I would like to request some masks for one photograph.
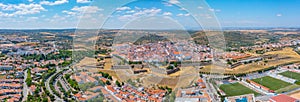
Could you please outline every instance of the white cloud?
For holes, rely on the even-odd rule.
[[[152,16],[156,15],[162,11],[161,9],[151,8],[153,9],[146,9],[139,11],[136,12],[132,14],[123,15],[119,17],[119,20],[127,20],[134,19],[141,16]]]
[[[134,14],[135,16],[144,15],[148,15],[153,16],[159,13],[160,11],[161,13],[161,9],[151,8],[153,9],[146,9],[138,12]]]
[[[283,15],[281,14],[276,14],[277,17],[281,17]]]
[[[121,11],[126,10],[130,10],[132,8],[128,7],[124,6],[126,7],[122,7],[116,8],[116,10]]]
[[[41,5],[37,4],[28,4],[30,5],[22,4],[17,5],[19,6],[15,6],[15,9],[19,11],[16,11],[14,14],[24,15],[29,14],[33,14],[40,13],[42,11],[46,11]]]
[[[28,0],[29,2],[33,2],[35,0]]]
[[[37,17],[29,17],[28,16],[27,21],[34,21],[40,19]]]
[[[99,8],[96,6],[86,6],[78,7],[76,6],[70,10],[78,12],[91,13],[98,13],[96,12],[101,11],[104,9]]]
[[[0,3],[0,7],[2,11],[11,11],[9,12],[2,12],[1,11],[0,16],[4,16],[8,17],[20,15],[34,14],[39,13],[42,11],[46,11],[45,7],[44,9],[40,4],[33,4],[35,3],[29,4],[9,4],[7,5]]]
[[[0,12],[0,17],[11,17],[15,15],[13,14],[11,14]]]
[[[213,8],[209,9],[209,11],[216,12],[220,12],[222,10],[218,9],[211,9]]]
[[[184,16],[190,16],[189,12],[188,14],[184,14]]]
[[[187,9],[183,8],[178,9],[184,11]]]
[[[199,16],[204,18],[209,19],[213,17],[214,16],[209,13],[204,13],[206,14],[200,14]]]
[[[190,14],[188,13],[184,14],[180,13],[181,14],[177,14],[177,16],[190,16]]]
[[[199,9],[203,9],[203,7],[201,6],[196,7]]]
[[[8,5],[0,3],[0,8],[4,11],[10,11],[15,9],[13,8],[17,5]]]
[[[76,15],[78,13],[69,11],[64,10],[64,11],[61,12],[64,13],[65,13],[69,15]]]
[[[166,6],[172,6],[174,5],[168,2],[164,2],[166,3],[162,3]]]
[[[178,4],[181,3],[177,0],[170,0],[169,2],[172,4]]]
[[[68,19],[64,16],[61,16],[57,14],[56,14],[50,18],[46,19],[45,20],[51,23],[57,22],[56,23],[62,22],[67,20]]]
[[[129,10],[131,11],[126,11],[126,13],[134,13],[136,11],[134,10]]]
[[[41,1],[40,4],[45,5],[52,5],[50,6],[54,5],[58,5],[70,2],[67,0],[58,0],[53,2],[47,1]]]
[[[183,16],[183,14],[181,13],[179,14],[176,15],[178,16]]]
[[[171,16],[173,14],[170,12],[164,12],[163,15],[166,16]]]
[[[92,1],[90,0],[76,0],[77,3],[90,3]]]

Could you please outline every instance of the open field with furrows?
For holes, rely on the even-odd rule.
[[[297,80],[300,80],[300,73],[299,73],[288,71],[280,73],[279,74],[284,76],[287,77]]]
[[[237,83],[232,83],[230,84],[222,84],[220,87],[220,89],[226,93],[226,96],[235,96],[247,94],[255,94],[253,95],[257,96],[260,94],[256,92],[247,87],[242,85],[243,84]]]
[[[210,65],[206,66],[204,66],[204,68],[199,71],[204,72],[209,72],[213,71],[215,72],[222,71],[227,74],[234,74],[243,73],[247,73],[255,71],[264,69],[269,68],[273,66],[276,66],[289,63],[300,62],[300,56],[295,52],[294,52],[292,48],[285,48],[283,49],[278,51],[274,51],[265,53],[265,55],[273,54],[277,54],[280,56],[277,58],[283,58],[285,59],[281,59],[275,60],[277,59],[270,59],[265,65],[262,61],[249,64],[242,65],[232,69],[227,68],[225,69],[221,69],[224,67]]]
[[[292,85],[292,84],[282,81],[278,79],[273,78],[269,76],[265,76],[265,77],[254,79],[253,80],[253,81],[266,87],[270,89],[275,91],[280,89],[283,88],[287,87],[291,85]]]

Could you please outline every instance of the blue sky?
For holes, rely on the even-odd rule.
[[[300,0],[207,0],[204,2],[200,0],[199,1],[193,0],[168,0],[164,1],[154,0],[141,0],[129,3],[126,2],[132,0],[97,0],[93,1],[89,0],[1,0],[0,5],[0,28],[5,29],[53,29],[60,28],[58,29],[69,28],[99,28],[103,22],[103,28],[121,28],[125,26],[129,28],[135,28],[147,25],[148,27],[159,28],[163,27],[170,28],[178,28],[182,27],[187,28],[197,28],[204,25],[196,23],[195,18],[203,21],[210,22],[216,21],[221,27],[300,27]]]

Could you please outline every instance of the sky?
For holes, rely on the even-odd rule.
[[[163,1],[157,0],[139,0],[135,1],[129,0],[54,0],[0,0],[0,29],[55,29],[78,28],[91,28],[89,29],[106,28],[116,29],[123,28],[148,28],[157,29],[161,28],[170,29],[186,29],[201,28],[209,26],[230,27],[300,27],[300,0],[167,0]]]

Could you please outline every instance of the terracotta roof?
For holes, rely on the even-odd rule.
[[[75,94],[74,96],[78,98],[82,96],[80,93]]]
[[[281,94],[273,97],[271,97],[270,101],[273,102],[271,101],[276,102],[295,102],[298,100],[296,99],[291,97],[284,94]]]

